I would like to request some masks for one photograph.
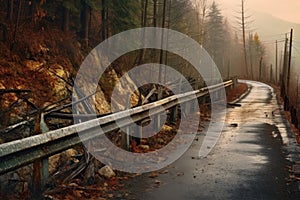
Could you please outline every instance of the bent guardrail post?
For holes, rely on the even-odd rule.
[[[36,198],[39,198],[41,194],[41,192],[46,183],[47,180],[49,176],[49,164],[48,157],[46,157],[44,158],[35,160],[33,164],[33,186],[34,194]],[[42,133],[42,134],[49,131],[49,129],[46,124],[44,120],[44,115],[40,110],[37,115],[33,132],[33,135],[37,135]]]

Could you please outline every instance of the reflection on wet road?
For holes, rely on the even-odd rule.
[[[286,143],[287,138],[286,123],[282,110],[278,103],[276,96],[272,88],[262,83],[247,81],[251,89],[246,97],[238,102],[242,106],[228,109],[225,127],[217,144],[207,157],[203,159],[195,159],[198,153],[204,135],[200,133],[188,152],[187,152],[177,161],[170,166],[163,170],[165,173],[160,174],[154,179],[149,178],[147,174],[140,176],[130,183],[130,194],[129,199],[161,200],[168,199],[188,200],[211,199],[289,199],[288,190],[286,186],[285,177],[287,176],[286,167],[287,162],[282,151],[282,143]]]

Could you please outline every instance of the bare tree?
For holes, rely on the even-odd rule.
[[[148,8],[148,0],[142,0],[141,3],[142,12],[141,13],[141,27],[146,27],[147,25]],[[145,50],[143,47],[139,52],[138,56],[137,57],[136,62],[139,66],[143,61],[145,56]],[[142,44],[145,38],[145,33],[143,30],[143,35],[141,39],[141,42]]]
[[[195,5],[197,12],[197,18],[199,33],[199,42],[202,46],[204,41],[205,23],[205,19],[207,15],[207,0],[195,0]]]
[[[236,17],[239,28],[242,32],[243,45],[244,63],[245,65],[246,75],[247,77],[249,72],[248,67],[248,59],[246,43],[246,30],[250,25],[252,21],[251,21],[248,19],[252,16],[246,16],[245,4],[245,0],[241,0],[241,11],[239,12],[239,16]]]

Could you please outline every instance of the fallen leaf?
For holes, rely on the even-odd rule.
[[[147,177],[152,178],[154,178],[158,176],[158,173],[157,172],[153,172]]]
[[[184,172],[179,172],[175,175],[179,176],[183,176],[184,174]]]
[[[78,184],[71,182],[73,183],[68,184],[69,187],[78,187]]]
[[[162,170],[164,171],[160,171],[159,174],[167,174],[168,172],[168,170]]]

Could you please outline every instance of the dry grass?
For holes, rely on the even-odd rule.
[[[300,145],[300,141],[299,130],[292,122],[292,118],[291,113],[290,111],[285,111],[285,115],[289,122],[294,135],[299,145]],[[282,106],[283,104],[284,106],[284,101],[282,97],[281,96],[281,88],[277,85],[270,84],[274,89],[279,100]]]
[[[235,87],[227,92],[227,102],[231,102],[237,99],[238,98],[248,90],[248,88],[247,84],[243,83],[238,83]]]

